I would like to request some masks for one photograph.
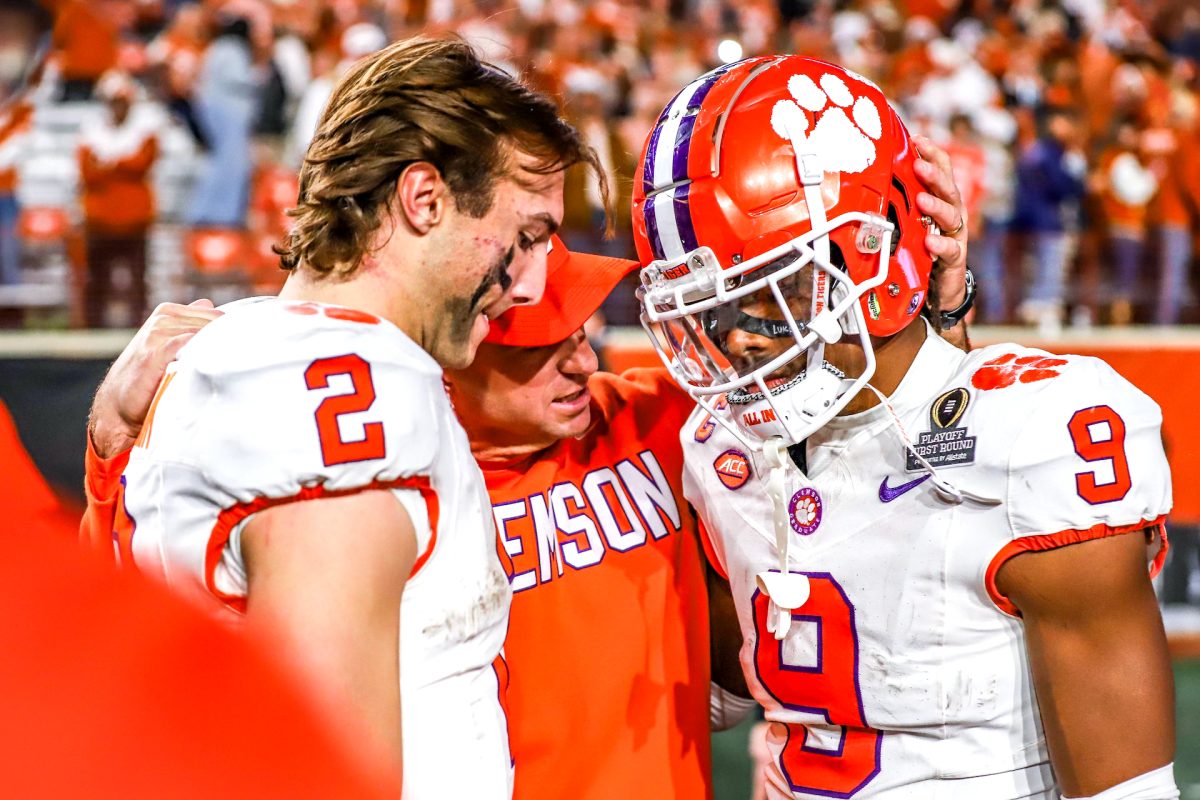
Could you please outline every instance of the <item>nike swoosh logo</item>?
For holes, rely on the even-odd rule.
[[[893,487],[888,487],[888,480],[886,476],[880,485],[878,494],[881,502],[888,503],[893,501],[930,478],[930,473],[903,484]]]

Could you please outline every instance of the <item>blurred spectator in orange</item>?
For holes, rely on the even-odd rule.
[[[178,8],[167,29],[154,39],[147,49],[147,55],[151,66],[162,73],[162,87],[167,107],[185,123],[195,139],[204,146],[205,141],[196,120],[192,102],[193,92],[207,40],[207,27],[202,6],[194,3],[188,3]]]
[[[21,162],[31,125],[33,106],[22,99],[12,98],[10,102],[0,105],[0,285],[15,284],[21,282],[20,257],[20,243],[17,232],[17,225],[20,211],[17,197],[18,167]]]
[[[986,187],[986,156],[983,146],[979,143],[971,117],[961,112],[950,117],[949,122],[950,138],[942,146],[949,156],[957,185],[967,212],[971,241],[975,240],[982,227],[981,209]]]
[[[1042,100],[1046,105],[1064,107],[1079,107],[1083,94],[1081,77],[1073,50],[1069,53],[1063,53],[1052,58],[1044,65],[1049,77]]]
[[[275,294],[281,289],[287,274],[280,266],[279,258],[274,249],[290,232],[295,220],[287,214],[288,209],[295,207],[298,199],[298,176],[296,171],[274,162],[268,156],[258,158],[259,165],[255,174],[248,221],[248,272],[252,294]]]
[[[218,34],[205,51],[194,95],[194,109],[209,150],[207,163],[192,194],[187,220],[192,226],[238,228],[244,227],[252,169],[251,137],[261,109],[261,94],[266,78],[263,62],[267,53],[253,42],[250,19],[222,9],[218,16]]]
[[[1161,188],[1150,211],[1159,231],[1159,280],[1155,316],[1156,324],[1175,324],[1179,322],[1182,307],[1189,299],[1188,271],[1193,255],[1193,222],[1200,222],[1200,125],[1200,96],[1188,87],[1196,78],[1196,65],[1181,58],[1174,67],[1167,105],[1152,106],[1150,110],[1151,124],[1143,133],[1140,143]]]
[[[106,102],[105,114],[86,124],[81,132],[79,160],[83,199],[87,265],[84,284],[84,320],[87,327],[105,327],[110,301],[125,301],[126,310],[120,325],[134,326],[148,314],[145,277],[147,232],[155,217],[155,203],[149,175],[158,154],[157,133],[162,121],[152,109],[133,110],[136,86],[124,73],[108,73],[97,87],[97,95]],[[126,277],[122,281],[117,275],[122,269]]]
[[[1117,124],[1113,141],[1103,152],[1097,173],[1097,187],[1102,200],[1114,273],[1111,297],[1110,322],[1115,325],[1131,324],[1143,257],[1149,204],[1159,187],[1159,181],[1143,162],[1139,149],[1140,132],[1132,121],[1125,120]]]
[[[930,54],[929,43],[939,36],[939,31],[932,21],[923,16],[913,16],[906,21],[903,31],[903,43],[892,62],[893,90],[898,97],[906,97],[919,91],[923,81],[933,70],[933,64]]]
[[[109,11],[110,0],[50,0],[56,17],[52,37],[58,58],[58,70],[62,80],[61,97],[63,101],[90,100],[96,84],[105,73],[116,66],[118,55],[119,31]]]

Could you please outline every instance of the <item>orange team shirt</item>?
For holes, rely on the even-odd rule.
[[[509,668],[510,743],[516,767],[515,800],[579,800],[645,797],[689,799],[711,797],[710,779],[708,615],[704,568],[694,519],[683,498],[680,430],[694,406],[663,370],[636,369],[619,376],[600,373],[591,378],[593,425],[581,438],[563,440],[532,458],[510,463],[481,463],[497,522],[498,546],[513,585],[514,595],[505,653]],[[89,502],[81,533],[85,542],[111,554],[116,491],[127,454],[100,460],[88,444],[86,488]]]
[[[980,212],[986,188],[986,156],[982,147],[976,144],[956,142],[952,140],[942,145],[950,160],[957,185],[969,219],[980,219]]]
[[[505,653],[509,666],[510,741],[516,766],[515,800],[646,798],[702,798],[710,796],[708,609],[703,564],[693,517],[683,497],[680,431],[694,404],[662,370],[637,369],[618,376],[599,372],[591,380],[593,423],[582,437],[562,440],[534,457],[508,463],[481,463],[514,593]]]

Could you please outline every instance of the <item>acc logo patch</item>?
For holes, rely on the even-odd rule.
[[[740,451],[733,449],[725,451],[714,461],[713,465],[719,479],[724,486],[732,490],[740,489],[748,480],[750,476],[750,470],[749,461],[746,455]]]
[[[797,491],[792,497],[789,503],[789,513],[790,525],[795,532],[802,535],[810,535],[820,526],[823,515],[823,503],[817,491],[810,487],[804,487]]]

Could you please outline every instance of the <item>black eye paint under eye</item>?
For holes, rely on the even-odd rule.
[[[494,285],[499,285],[502,291],[507,291],[514,281],[508,271],[508,267],[511,263],[514,253],[512,247],[503,258],[494,263],[488,273],[483,276],[479,285],[471,297],[470,308],[475,309],[479,301],[490,289]]]

